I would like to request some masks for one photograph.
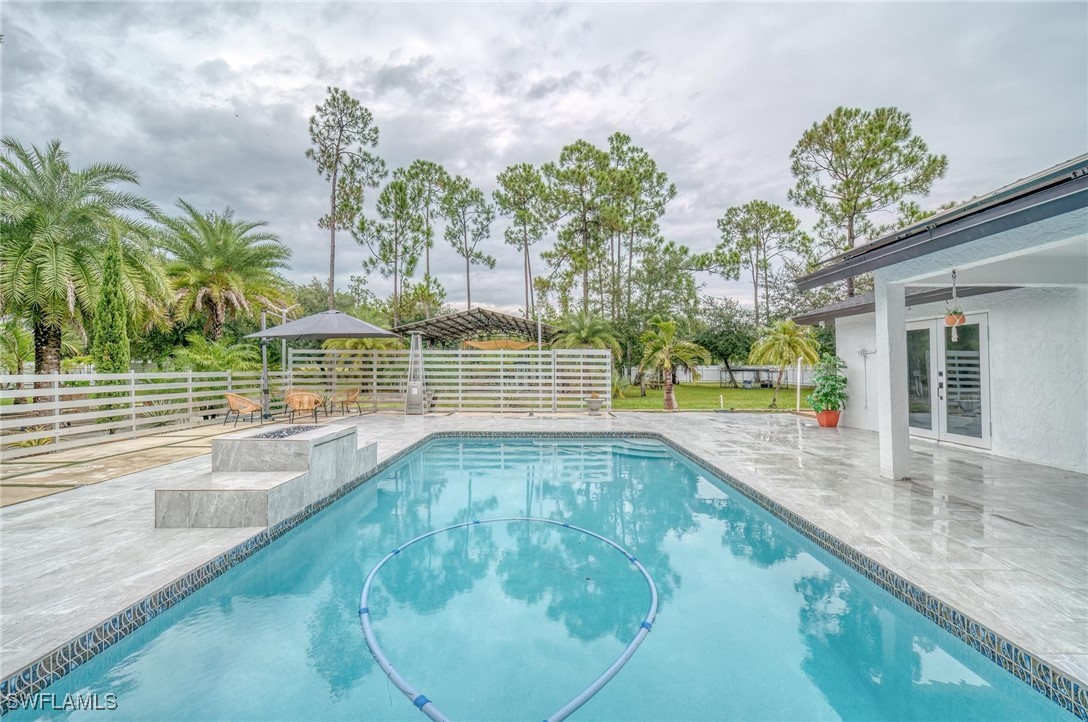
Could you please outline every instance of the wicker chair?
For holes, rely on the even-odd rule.
[[[235,414],[235,427],[243,414],[248,413],[250,416],[249,420],[252,424],[254,414],[261,414],[261,422],[263,426],[263,410],[261,404],[239,395],[231,393],[226,393],[225,396],[228,406],[228,410],[224,420],[224,425],[229,421],[231,414]]]
[[[355,387],[354,389],[343,389],[331,397],[330,402],[334,405],[339,405],[342,413],[346,414],[349,406],[354,405],[356,406],[358,413],[362,414],[361,405],[359,401],[360,389]]]
[[[314,422],[317,423],[317,413],[319,409],[323,408],[323,399],[319,394],[305,391],[292,391],[286,395],[285,400],[289,414],[289,422],[293,422],[296,413],[313,414]]]

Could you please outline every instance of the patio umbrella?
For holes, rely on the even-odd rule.
[[[301,340],[322,340],[338,338],[401,338],[398,334],[391,332],[339,311],[331,310],[308,316],[248,335],[245,338]]]
[[[245,337],[260,339],[262,346],[262,405],[265,418],[269,417],[269,400],[267,354],[264,349],[268,339],[307,340],[323,340],[339,338],[401,338],[398,334],[381,328],[339,311],[328,310],[250,334]],[[265,319],[262,313],[262,327]]]

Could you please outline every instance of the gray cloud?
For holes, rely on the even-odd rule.
[[[666,237],[703,250],[717,242],[716,219],[729,207],[756,198],[787,204],[789,151],[804,130],[839,105],[896,105],[912,114],[917,132],[951,160],[949,177],[937,184],[928,203],[965,199],[1084,151],[1088,130],[1088,8],[1082,4],[513,4],[199,3],[5,3],[0,10],[6,40],[0,51],[0,119],[5,134],[37,144],[59,137],[78,165],[104,160],[127,164],[141,172],[141,192],[166,209],[180,196],[207,208],[234,207],[241,218],[265,219],[294,250],[292,275],[297,281],[327,274],[327,234],[316,227],[328,190],[306,157],[307,119],[330,85],[341,85],[370,108],[381,130],[380,153],[392,169],[423,157],[469,177],[490,194],[496,174],[511,163],[555,160],[563,145],[582,137],[603,147],[612,131],[623,131],[650,152],[680,191],[662,224]],[[499,261],[494,271],[472,269],[475,301],[515,309],[521,302],[521,258],[501,241],[504,221],[499,220],[489,250]],[[463,299],[463,265],[450,246],[438,237],[431,262],[453,300]],[[365,251],[344,234],[338,242],[338,284],[360,271]],[[748,300],[747,285],[707,279],[709,291]],[[390,284],[375,276],[371,286],[384,294]]]

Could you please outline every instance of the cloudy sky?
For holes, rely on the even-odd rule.
[[[663,222],[665,236],[701,251],[717,243],[716,219],[729,207],[757,198],[788,205],[789,152],[805,129],[840,105],[868,108],[892,104],[912,114],[916,133],[951,160],[949,174],[936,186],[928,204],[967,199],[1088,150],[1088,3],[766,4],[707,3],[435,4],[142,2],[6,2],[0,11],[1,130],[27,144],[59,138],[77,166],[101,160],[124,163],[140,172],[143,193],[165,209],[179,196],[209,210],[232,206],[242,218],[267,220],[294,252],[292,279],[327,276],[327,235],[315,226],[327,200],[327,188],[306,157],[308,119],[330,85],[343,87],[371,110],[382,133],[378,151],[392,169],[425,157],[492,191],[496,174],[511,163],[555,160],[562,146],[581,137],[603,147],[609,133],[623,131],[648,150],[679,188]],[[509,310],[519,309],[521,263],[514,248],[501,244],[502,223],[495,224],[490,250],[499,266],[473,274],[474,301]],[[431,260],[453,303],[464,300],[462,264],[441,239]],[[345,234],[337,254],[338,286],[360,270],[364,251]],[[708,292],[749,300],[749,285],[706,279]],[[391,284],[375,276],[370,285],[381,294]]]

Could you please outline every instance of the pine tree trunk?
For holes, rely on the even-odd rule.
[[[764,317],[768,320],[768,324],[770,323],[771,313],[770,315],[769,292],[768,274],[769,272],[769,262],[766,257],[765,251],[763,262],[764,267],[763,271],[762,284],[764,292],[765,305],[764,310]]]
[[[524,280],[525,304],[524,309],[525,317],[530,319],[530,287],[529,254],[527,239],[523,231],[523,258]]]
[[[470,266],[469,254],[466,251],[465,259],[466,271],[466,286],[467,308],[472,309],[471,300]]]
[[[759,288],[758,283],[758,272],[753,270],[754,303],[755,321],[756,329],[760,328],[760,318],[759,297],[758,292]]]
[[[855,241],[854,220],[852,216],[847,220],[847,229],[846,252],[854,247]],[[855,294],[854,276],[848,276],[846,282],[847,296],[852,298]]]
[[[399,275],[398,277],[399,266],[397,256],[394,257],[393,278],[393,327],[399,326]]]
[[[330,252],[329,293],[328,304],[329,310],[334,310],[335,306],[335,287],[334,283],[335,275],[335,241],[336,219],[336,193],[338,169],[334,167],[331,180],[330,207],[329,225],[330,235]]]

